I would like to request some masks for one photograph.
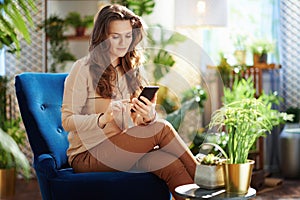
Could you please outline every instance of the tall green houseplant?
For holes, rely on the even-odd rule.
[[[0,169],[10,169],[15,168],[20,169],[25,177],[29,177],[30,173],[30,166],[28,161],[24,153],[20,150],[19,145],[24,145],[25,140],[26,138],[24,130],[19,127],[21,122],[20,118],[16,119],[11,119],[7,117],[7,103],[6,99],[7,95],[7,88],[8,78],[4,76],[0,76],[0,117],[1,121],[0,126]]]

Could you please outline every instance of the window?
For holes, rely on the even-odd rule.
[[[219,53],[221,52],[225,54],[229,59],[228,61],[234,64],[235,60],[233,54],[234,50],[236,49],[235,42],[239,36],[243,36],[245,39],[244,41],[247,47],[256,39],[262,39],[275,42],[276,43],[278,42],[276,37],[277,33],[278,20],[273,17],[276,17],[277,7],[278,2],[274,0],[228,0],[228,23],[226,28],[213,28],[209,30],[204,30],[203,33],[204,37],[203,40],[203,44],[204,48],[214,61],[215,61],[216,65],[219,61]],[[247,64],[252,64],[252,55],[247,48]],[[279,58],[276,53],[270,59],[270,61],[278,63],[279,62]]]

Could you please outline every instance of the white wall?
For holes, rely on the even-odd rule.
[[[175,0],[155,0],[155,5],[154,10],[152,14],[148,16],[143,16],[143,18],[148,25],[155,24],[159,24],[166,28],[167,29],[173,29],[174,27],[174,22],[175,4]]]
[[[98,7],[97,2],[99,1],[93,0],[78,0],[74,1],[66,0],[67,1],[61,0],[48,0],[47,11],[48,9],[48,16],[51,14],[56,14],[62,17],[65,17],[68,13],[72,11],[76,11],[82,13],[82,15],[85,15],[96,14]]]

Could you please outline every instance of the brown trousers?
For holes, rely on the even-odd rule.
[[[119,134],[106,140],[90,150],[82,153],[76,156],[72,163],[72,166],[76,172],[107,171],[123,171],[146,172],[151,172],[153,173],[165,181],[173,195],[177,199],[182,199],[174,194],[174,190],[177,186],[190,183],[194,183],[194,178],[197,162],[194,157],[171,124],[164,120],[158,120],[152,124],[145,126],[139,126],[128,129],[127,132]]]

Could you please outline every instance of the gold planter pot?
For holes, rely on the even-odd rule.
[[[227,193],[246,194],[248,191],[250,184],[254,162],[253,160],[248,160],[248,162],[243,164],[224,164],[224,173],[225,189]]]
[[[15,186],[16,176],[16,172],[15,168],[10,168],[12,169],[0,169],[0,198],[5,198],[13,196],[15,192]]]
[[[196,166],[195,180],[193,181],[202,188],[211,189],[223,187],[224,187],[224,171],[223,166],[225,165],[203,165],[201,164]]]

